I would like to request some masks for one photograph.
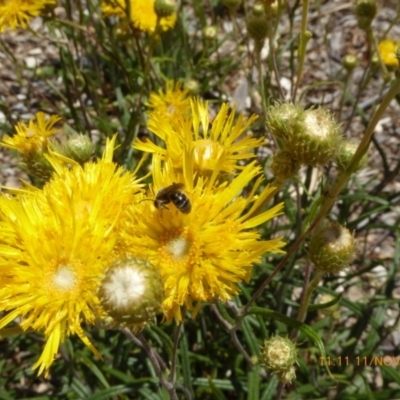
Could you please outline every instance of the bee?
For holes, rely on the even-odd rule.
[[[156,194],[154,202],[154,206],[159,209],[160,208],[166,208],[165,205],[172,202],[179,211],[185,214],[190,213],[192,207],[189,199],[181,190],[185,186],[181,183],[173,183],[171,185],[161,189]]]

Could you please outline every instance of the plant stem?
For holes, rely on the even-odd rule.
[[[307,20],[308,16],[309,0],[304,0],[303,4],[302,15],[301,29],[299,41],[298,56],[298,64],[296,80],[295,86],[292,98],[295,103],[297,93],[302,75],[304,63],[306,52],[306,48],[308,41],[310,38],[310,34],[307,30]]]
[[[263,42],[260,42],[262,43],[256,41],[255,43],[256,59],[258,76],[259,88],[261,94],[262,100],[262,105],[263,117],[265,120],[267,113],[267,100],[264,82],[263,75],[263,71],[261,59],[261,51],[263,46]]]
[[[322,278],[324,274],[323,272],[319,271],[315,271],[315,273],[314,277],[307,288],[297,316],[297,320],[300,322],[304,322],[304,321],[307,311],[312,293],[318,285]]]

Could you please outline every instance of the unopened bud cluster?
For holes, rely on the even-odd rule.
[[[285,384],[292,382],[296,375],[294,366],[297,360],[297,350],[295,345],[288,337],[275,336],[270,339],[265,341],[262,349],[263,361],[266,367],[272,370],[273,373],[277,375],[279,381]]]
[[[114,263],[106,272],[99,289],[98,295],[101,304],[105,312],[118,324],[123,324],[134,325],[146,323],[156,315],[161,309],[163,298],[163,285],[159,271],[150,262],[134,257],[126,257]]]
[[[355,243],[354,238],[350,231],[336,222],[326,220],[313,233],[310,238],[308,254],[316,269],[317,270],[324,273],[335,273],[340,271],[350,265],[354,258],[355,254]]]
[[[321,165],[325,165],[335,157],[342,139],[339,126],[335,121],[332,115],[326,110],[322,108],[305,110],[299,105],[288,103],[278,104],[270,108],[267,117],[266,122],[272,134],[282,141],[283,150],[289,153],[293,160],[300,164],[315,166]]]

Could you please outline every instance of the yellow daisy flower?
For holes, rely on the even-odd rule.
[[[114,15],[122,18],[126,18],[129,9],[129,17],[135,28],[147,33],[155,33],[157,26],[157,16],[154,9],[154,0],[129,0],[129,5],[125,4],[127,0],[102,0],[102,10],[105,16],[110,16]],[[159,19],[159,25],[162,31],[166,31],[174,27],[177,19],[177,14],[175,13],[170,16],[161,18]]]
[[[54,125],[62,119],[59,116],[53,115],[47,118],[45,113],[39,111],[36,115],[36,121],[32,118],[27,126],[24,122],[18,123],[15,128],[17,133],[12,137],[6,136],[0,143],[3,146],[16,150],[24,156],[29,157],[29,156],[39,152],[47,151],[48,141],[49,137],[59,132],[59,129],[54,128]]]
[[[148,112],[149,119],[152,119],[153,114],[157,116],[157,120],[164,119],[173,122],[176,116],[184,115],[188,115],[191,109],[189,91],[182,88],[182,83],[170,80],[166,82],[166,88],[164,92],[161,88],[157,93],[151,91],[148,101],[145,105],[150,109]]]
[[[255,228],[279,214],[283,207],[282,203],[254,217],[253,212],[274,189],[267,186],[257,198],[254,193],[261,186],[261,177],[257,180],[249,197],[245,198],[239,194],[261,171],[254,163],[249,164],[231,182],[216,186],[216,181],[221,165],[217,165],[215,172],[210,179],[201,178],[195,179],[193,157],[189,151],[184,157],[183,173],[177,173],[170,159],[163,164],[159,155],[153,155],[153,184],[154,194],[174,183],[182,183],[182,191],[191,203],[191,212],[181,212],[172,202],[158,208],[144,197],[140,198],[126,210],[128,217],[124,220],[126,224],[121,234],[124,248],[127,253],[132,252],[144,259],[148,258],[152,264],[159,267],[164,283],[165,297],[163,308],[167,321],[174,318],[179,322],[182,318],[182,308],[191,309],[194,302],[226,301],[239,292],[237,284],[250,278],[253,263],[260,261],[262,255],[267,252],[281,252],[284,245],[280,237],[266,241],[259,240],[261,235]],[[154,199],[153,193],[149,197]]]
[[[385,39],[380,42],[378,46],[378,50],[381,58],[383,62],[388,68],[392,68],[394,69],[398,67],[399,66],[399,62],[396,56],[396,51],[399,45],[399,43],[390,39]]]
[[[1,223],[0,254],[4,261],[0,265],[0,281],[8,283],[0,286],[0,311],[7,312],[0,320],[0,331],[17,318],[23,331],[42,331],[47,341],[44,349],[34,368],[39,368],[38,372],[47,375],[60,345],[67,336],[75,334],[100,358],[100,355],[83,331],[82,322],[94,324],[96,317],[102,315],[97,294],[97,289],[105,271],[112,261],[116,235],[115,227],[122,209],[126,207],[139,187],[133,176],[112,162],[113,149],[116,137],[109,141],[102,159],[95,163],[87,163],[82,167],[70,159],[69,166],[53,157],[51,161],[56,172],[42,190],[32,188],[19,191],[16,197],[0,196]]]
[[[0,0],[0,32],[2,32],[8,27],[14,30],[19,26],[23,28],[27,28],[27,22],[33,17],[38,16],[43,8],[48,5],[55,5],[57,0]]]
[[[238,160],[246,160],[256,156],[250,150],[266,143],[264,138],[256,139],[244,133],[258,117],[254,115],[247,119],[241,113],[234,124],[236,105],[231,111],[228,103],[224,103],[210,127],[208,103],[200,100],[191,100],[191,116],[177,116],[173,122],[167,121],[157,114],[152,115],[147,128],[164,141],[166,148],[160,147],[150,141],[143,142],[138,139],[134,144],[134,148],[147,152],[161,154],[165,160],[171,159],[175,168],[182,168],[182,156],[185,148],[190,142],[193,147],[194,169],[200,175],[211,175],[218,163],[221,172],[230,174],[245,167],[238,165]]]

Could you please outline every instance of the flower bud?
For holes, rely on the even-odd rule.
[[[296,377],[295,369],[293,365],[286,370],[277,372],[276,375],[279,381],[280,382],[284,384],[291,384],[291,383]]]
[[[348,266],[353,261],[355,254],[355,245],[354,238],[350,231],[336,222],[325,220],[320,226],[311,236],[309,245],[308,254],[316,269],[321,272],[328,273],[336,273]]]
[[[184,88],[188,90],[189,94],[192,96],[198,95],[200,91],[200,84],[197,80],[191,79],[189,80],[187,80],[184,84]]]
[[[267,124],[273,134],[282,140],[284,146],[284,150],[288,151],[293,159],[303,164],[312,166],[325,165],[336,155],[339,146],[342,140],[338,124],[335,122],[333,117],[328,111],[321,108],[308,110],[304,110],[299,106],[291,104],[279,104],[270,109],[267,118]]]
[[[294,176],[298,171],[300,167],[300,163],[292,158],[290,152],[282,150],[273,156],[271,167],[271,169],[274,174],[276,179],[282,181],[288,180]]]
[[[286,371],[290,368],[296,363],[297,355],[297,350],[295,345],[289,338],[285,338],[280,336],[275,336],[270,339],[265,341],[263,347],[262,351],[264,364],[269,368],[275,373]]]
[[[49,162],[45,156],[46,152],[39,151],[35,153],[28,156],[21,154],[21,167],[26,170],[28,174],[33,176],[44,182],[48,181],[51,177],[54,171],[54,169],[50,162]]]
[[[69,137],[65,145],[64,153],[68,157],[76,161],[81,164],[82,164],[88,161],[92,155],[94,151],[94,146],[90,138],[86,135],[75,134]]]
[[[210,41],[216,39],[218,31],[216,27],[212,25],[210,25],[203,28],[203,35],[205,40],[209,40]]]
[[[134,324],[135,325],[147,322],[152,318],[161,310],[163,298],[163,285],[159,271],[148,261],[129,256],[114,263],[106,272],[99,289],[98,296],[104,311],[118,323]]]
[[[299,105],[297,105],[290,103],[281,103],[271,107],[268,111],[266,122],[267,125],[272,134],[276,137],[283,140],[288,136],[288,132],[295,131],[300,128],[300,124],[298,123],[302,117],[304,112],[303,108]]]
[[[357,17],[357,20],[359,28],[365,30],[369,29],[372,23],[372,22],[376,15],[377,11],[377,7],[376,0],[357,0],[355,9],[355,13]]]
[[[263,6],[260,4],[256,4],[253,8],[250,14],[247,18],[246,23],[248,35],[258,43],[262,43],[268,34],[269,22]]]
[[[343,58],[342,63],[345,69],[349,72],[353,71],[358,65],[358,59],[355,55],[349,54],[348,54]]]
[[[322,308],[320,309],[321,313],[326,314],[324,315],[332,316],[336,315],[338,310],[339,310],[339,302],[338,302],[333,305],[329,307]],[[320,305],[328,303],[334,300],[336,298],[330,294],[321,294],[316,298],[316,303]]]
[[[165,18],[170,16],[176,12],[177,8],[177,1],[175,0],[155,0],[154,6],[154,10],[158,17],[161,18]]]
[[[358,144],[354,142],[350,141],[344,141],[339,145],[339,150],[335,158],[336,163],[339,171],[344,171],[349,165],[352,159],[358,148]],[[354,170],[355,171],[362,170],[360,169],[364,168],[367,162],[368,156],[366,153],[361,159],[358,164]]]

